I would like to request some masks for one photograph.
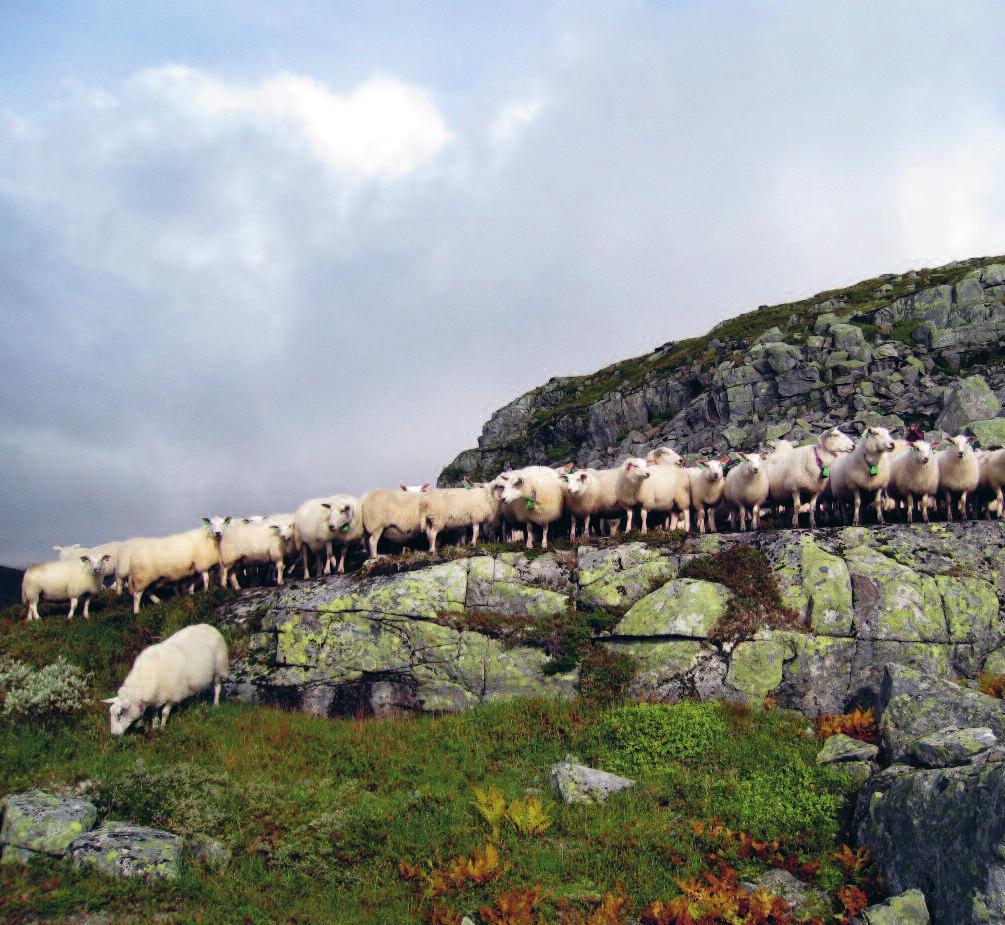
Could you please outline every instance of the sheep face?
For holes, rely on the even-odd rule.
[[[110,571],[109,565],[112,557],[108,554],[101,555],[89,554],[80,557],[80,561],[87,566],[90,571],[97,577],[101,577]]]
[[[334,506],[331,504],[325,504],[322,506],[328,508],[330,512],[328,522],[329,530],[336,535],[340,533],[349,533],[355,512],[352,504],[346,503],[340,506]]]
[[[909,451],[911,454],[911,458],[918,466],[924,466],[932,463],[934,459],[932,447],[929,443],[923,440],[919,440],[909,445]]]
[[[683,468],[684,462],[682,457],[669,447],[659,447],[649,452],[644,461],[650,465],[676,465]]]
[[[854,449],[854,441],[839,429],[835,427],[825,432],[821,440],[821,447],[829,453],[838,454],[850,452]]]
[[[753,453],[749,454],[743,454],[749,473],[756,475],[761,471],[762,465],[762,456],[758,453]]]
[[[582,470],[569,473],[563,480],[563,486],[568,494],[573,495],[579,494],[586,490],[590,481],[590,476],[588,472]]]
[[[722,465],[719,460],[713,460],[708,462],[700,462],[699,465],[706,480],[712,483],[719,481],[723,476]]]
[[[863,434],[863,438],[866,444],[866,449],[868,453],[873,454],[885,452],[892,452],[895,446],[893,438],[888,429],[881,427],[870,427],[866,428]]]
[[[202,521],[210,536],[215,540],[219,541],[223,535],[224,529],[230,525],[232,518],[230,517],[210,516],[212,517],[203,517]]]
[[[974,451],[969,438],[962,435],[958,435],[947,439],[948,443],[952,445],[952,449],[946,448],[949,453],[955,452],[960,460],[965,459],[968,455],[972,455]]]
[[[504,488],[510,480],[512,474],[509,470],[498,475],[489,485],[491,491],[496,500],[501,501]]]
[[[533,499],[533,490],[522,475],[517,474],[506,482],[503,486],[501,494],[501,498],[502,502],[507,504],[515,502],[525,498]]]
[[[115,697],[103,699],[102,703],[110,704],[110,730],[113,736],[122,736],[130,726],[142,716],[146,709],[146,704],[142,702],[132,702],[125,698]]]
[[[630,458],[623,463],[622,468],[629,479],[639,482],[650,477],[650,473],[647,468],[649,465],[646,460],[639,458]]]
[[[286,542],[292,538],[294,531],[294,522],[291,518],[290,520],[285,520],[279,523],[271,525],[271,531]]]

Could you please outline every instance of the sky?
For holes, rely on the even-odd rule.
[[[0,22],[0,562],[21,566],[50,556],[52,544],[90,543],[187,529],[205,515],[284,512],[310,497],[434,479],[496,408],[555,375],[584,373],[674,339],[701,334],[722,318],[876,275],[1005,251],[1005,36],[994,0],[829,2],[798,0],[452,3],[195,0],[1,0]]]

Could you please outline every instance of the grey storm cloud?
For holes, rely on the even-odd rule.
[[[394,61],[379,61],[351,85],[330,86],[308,73],[266,72],[242,81],[174,62],[154,62],[113,86],[62,85],[41,108],[0,112],[0,397],[4,410],[0,561],[21,564],[43,557],[53,543],[92,542],[187,528],[201,514],[287,511],[311,495],[433,479],[493,409],[553,375],[584,372],[671,339],[694,335],[736,312],[884,272],[1005,249],[1005,129],[1001,40],[992,3],[795,3],[558,5],[520,60],[501,61],[450,97],[395,76]]]

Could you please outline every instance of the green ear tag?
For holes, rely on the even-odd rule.
[[[528,498],[525,503],[526,509],[529,510],[533,510],[536,502],[532,499]]]
[[[340,531],[344,533],[349,532],[350,528],[350,524],[344,524],[340,527]]]
[[[871,466],[870,467],[870,476],[874,476],[878,475],[878,466],[874,465],[873,465]]]
[[[826,466],[821,468],[821,476],[827,478],[830,474],[830,468]]]

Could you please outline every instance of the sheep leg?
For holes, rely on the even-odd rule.
[[[347,544],[342,546],[337,570],[339,574],[344,574],[345,568],[345,560],[348,546]]]
[[[799,529],[799,517],[801,501],[801,492],[798,488],[793,491],[792,496],[793,511],[792,512],[792,529]]]
[[[233,589],[236,590],[240,590],[241,587],[235,570],[232,570],[229,576],[229,580]]]
[[[472,530],[471,543],[472,547],[478,543],[480,534],[480,529],[481,525],[479,522],[475,522],[472,526]]]
[[[816,522],[816,513],[819,493],[811,496],[809,502],[809,525],[811,530],[815,530],[817,525]]]
[[[648,531],[648,527],[647,522],[648,512],[646,508],[642,507],[640,511],[641,531],[642,534],[646,534]]]
[[[960,519],[965,521],[967,518],[967,499],[968,493],[965,489],[961,494],[959,504]]]
[[[527,521],[526,528],[526,541],[525,545],[527,549],[533,549],[533,524]]]
[[[367,540],[369,548],[369,558],[373,559],[377,557],[378,544],[383,531],[382,528],[368,535]]]
[[[70,600],[70,606],[67,618],[68,621],[73,619],[78,599],[77,597],[72,597]]]
[[[547,523],[542,526],[542,549],[548,549],[548,532],[550,524]]]
[[[860,518],[861,498],[859,490],[855,488],[853,495],[854,499],[853,506],[853,512],[852,523],[855,527],[860,525]]]
[[[222,686],[222,682],[218,679],[214,682],[214,698],[213,703],[214,707],[220,706],[219,704]]]
[[[277,575],[277,585],[280,586],[284,585],[284,579],[285,561],[281,557],[275,564]]]
[[[914,503],[914,497],[913,493],[908,492],[906,502],[907,520],[908,524],[913,523]],[[922,504],[924,503],[922,499]]]
[[[171,711],[171,704],[167,703],[162,707],[160,721],[160,728],[163,729],[166,725],[168,717]]]
[[[577,519],[575,515],[570,515],[570,542],[574,542],[576,538],[576,533]]]
[[[139,613],[140,609],[140,604],[142,596],[143,591],[137,592],[134,591],[132,594],[133,598],[133,611],[134,615]]]
[[[951,491],[947,490],[945,492],[945,500],[947,511],[947,521],[953,521],[952,504],[952,496]]]
[[[700,534],[704,535],[706,532],[706,509],[702,506],[697,506],[695,509],[698,529]]]
[[[728,516],[729,518],[730,531],[735,531],[737,526],[736,512],[731,509]]]
[[[742,533],[746,531],[746,506],[739,506],[739,528]]]
[[[84,598],[84,605],[82,615],[85,620],[89,618],[89,605],[91,600],[91,596],[89,595]]]
[[[436,554],[436,542],[438,531],[431,528],[426,531],[427,541],[429,545],[429,550],[431,554]]]
[[[630,507],[627,511],[625,530],[625,534],[631,532],[633,515],[633,511]]]
[[[588,541],[590,536],[590,526],[591,516],[588,512],[584,517],[583,526],[583,533],[582,535],[584,540]],[[601,520],[601,527],[603,522]]]
[[[685,532],[690,532],[691,527],[690,508],[685,508],[683,512],[683,521],[684,525],[683,528]]]
[[[873,504],[876,510],[877,524],[885,524],[883,512],[883,495],[882,490],[877,490],[875,496]]]

